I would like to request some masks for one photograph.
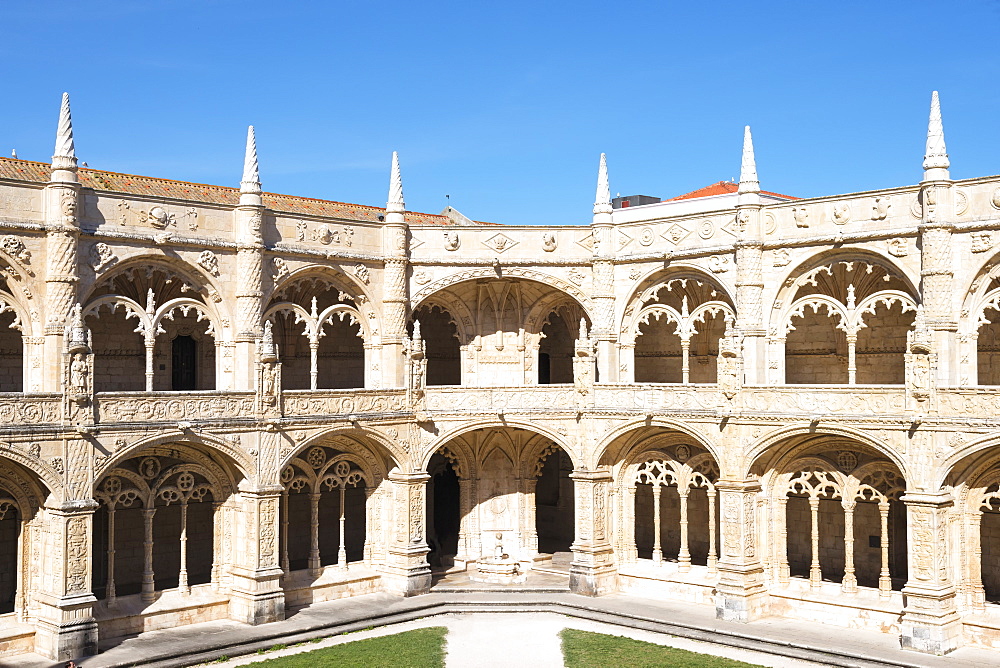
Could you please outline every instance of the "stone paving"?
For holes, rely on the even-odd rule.
[[[995,651],[964,647],[943,658],[900,650],[895,635],[784,619],[768,619],[746,624],[716,620],[713,606],[651,600],[616,594],[593,599],[564,593],[513,593],[495,590],[453,594],[431,593],[423,596],[404,598],[382,593],[311,605],[282,622],[252,627],[229,621],[209,622],[147,633],[103,646],[103,653],[78,662],[84,668],[105,668],[139,665],[161,668],[185,666],[229,656],[249,655],[277,644],[291,644],[379,626],[384,633],[406,630],[400,623],[421,620],[424,626],[456,624],[454,662],[463,661],[465,641],[458,636],[480,637],[480,642],[489,642],[492,657],[503,656],[538,631],[537,652],[551,656],[557,625],[598,624],[589,630],[626,635],[639,631],[653,637],[679,636],[689,642],[708,642],[715,646],[742,649],[766,648],[768,652],[779,654],[774,665],[788,666],[790,659],[814,659],[825,665],[858,666],[901,666],[927,668],[978,668],[995,664]],[[4,668],[46,668],[56,665],[33,654],[0,660]],[[564,620],[535,625],[531,621],[535,613],[559,613]],[[483,640],[485,633],[495,633],[496,641]],[[485,613],[503,614],[503,618],[487,617]],[[345,641],[363,637],[352,633]],[[449,665],[486,665],[481,662]],[[534,661],[520,665],[544,665]]]

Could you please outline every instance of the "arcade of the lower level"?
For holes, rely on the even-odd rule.
[[[701,427],[653,417],[605,424],[579,415],[558,426],[503,414],[501,419],[428,430],[427,425],[372,426],[356,421],[336,428],[257,432],[257,451],[281,463],[270,478],[236,443],[244,433],[220,437],[193,428],[148,438],[105,456],[87,501],[60,501],[49,467],[37,469],[13,446],[0,455],[0,657],[31,651],[56,660],[80,656],[125,635],[218,619],[267,624],[311,603],[382,591],[419,596],[451,573],[475,574],[500,557],[512,563],[521,585],[537,570],[551,575],[553,554],[569,560],[566,588],[588,596],[617,592],[716,606],[718,617],[751,622],[771,615],[897,634],[905,647],[941,654],[964,644],[994,647],[1000,642],[1000,446],[984,438],[949,459],[936,489],[907,476],[909,456],[859,431],[813,425],[768,430],[754,443],[743,443],[731,433],[764,433],[762,426],[721,425],[712,441]]]

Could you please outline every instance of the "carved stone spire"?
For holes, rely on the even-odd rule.
[[[259,174],[259,165],[256,146],[254,126],[250,125],[248,129],[243,173],[240,190],[240,205],[262,206],[261,195],[262,191]]]
[[[598,176],[596,194],[593,212],[595,217],[601,214],[610,214],[613,212],[610,194],[610,189],[607,165],[606,154],[602,153],[600,157],[599,172]]]
[[[738,189],[738,204],[759,204],[760,187],[757,172],[750,126],[745,126],[740,177]]]
[[[419,319],[414,319],[413,334],[412,340],[416,344],[422,343],[421,332],[421,327]]]
[[[925,172],[923,181],[948,180],[950,163],[946,148],[938,92],[933,90],[932,95],[925,154],[923,165]]]
[[[399,164],[398,153],[394,151],[392,155],[391,178],[386,209],[387,213],[401,213],[405,211],[405,206],[400,168]]]
[[[56,138],[54,154],[52,160],[52,180],[77,182],[77,158],[75,152],[69,96],[68,93],[63,93]]]

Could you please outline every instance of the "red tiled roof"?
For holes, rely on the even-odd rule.
[[[236,207],[239,200],[239,189],[117,173],[80,167],[78,174],[82,186],[100,191],[170,198]],[[263,202],[268,209],[286,213],[325,216],[365,222],[378,222],[378,216],[386,214],[384,208],[271,193],[263,193]],[[45,184],[49,179],[50,165],[45,163],[0,157],[0,179],[10,179]],[[443,215],[414,212],[405,212],[405,221],[410,224],[453,225],[453,221]],[[474,221],[478,224],[490,224]]]
[[[738,183],[727,181],[721,181],[713,184],[664,201],[673,201],[689,199],[712,196],[736,193],[738,190]],[[761,191],[761,194],[790,200],[801,199],[797,197],[779,194],[767,191]]]

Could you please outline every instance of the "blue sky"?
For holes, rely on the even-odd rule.
[[[248,0],[10,1],[0,4],[0,154],[45,161],[51,158],[60,93],[70,91],[79,158],[95,168],[216,184],[238,186],[246,125],[255,124],[265,190],[384,206],[391,150],[400,151],[408,209],[437,212],[449,201],[471,218],[511,224],[586,224],[590,221],[599,152],[608,153],[612,192],[668,197],[738,175],[743,124],[752,125],[763,189],[810,197],[919,182],[930,91],[939,89],[954,179],[1000,173],[1000,2],[964,0],[945,2],[560,2],[253,2]]]

